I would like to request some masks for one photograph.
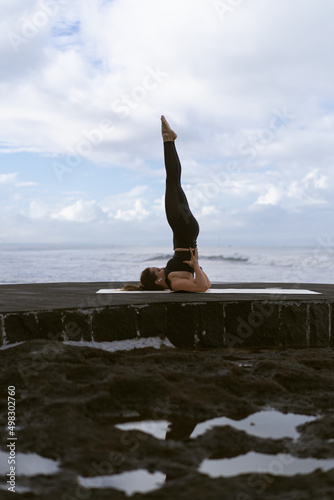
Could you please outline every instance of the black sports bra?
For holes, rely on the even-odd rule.
[[[190,266],[182,261],[186,260],[190,262],[191,258],[190,251],[175,251],[173,258],[168,261],[165,268],[165,278],[166,282],[170,289],[171,289],[170,281],[168,280],[168,276],[170,272],[177,271],[184,271],[191,272],[194,276],[194,269]]]

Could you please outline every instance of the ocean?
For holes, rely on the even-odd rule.
[[[16,245],[3,245],[0,249],[0,284],[76,282],[138,281],[142,270],[147,267],[163,267],[172,255],[172,249],[167,247],[121,246],[82,246],[48,245]],[[334,283],[334,247],[319,244],[317,247],[277,247],[207,246],[199,247],[199,261],[212,283],[262,282],[299,283]]]

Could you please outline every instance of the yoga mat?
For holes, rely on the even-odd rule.
[[[294,289],[272,288],[246,288],[242,289],[234,288],[224,288],[220,289],[216,288],[212,288],[205,292],[192,292],[190,293],[231,294],[272,294],[294,295],[307,294],[322,294],[320,293],[309,290],[303,289]],[[105,293],[114,294],[118,293],[125,294],[132,293],[138,294],[147,293],[160,294],[173,293],[177,293],[170,290],[158,291],[123,291],[120,289],[100,289],[95,293]]]

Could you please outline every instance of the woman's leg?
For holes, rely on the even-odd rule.
[[[174,223],[182,216],[186,223],[188,218],[191,213],[187,199],[181,185],[181,166],[174,141],[164,142],[164,154],[166,173],[165,209],[167,219],[172,228]]]
[[[181,185],[181,164],[176,149],[174,140],[165,140],[171,137],[165,134],[164,139],[164,154],[166,173],[165,211],[168,222],[173,231],[174,239],[174,248],[181,247],[189,248],[189,246],[195,246],[197,237],[199,233],[199,226],[197,221],[191,212],[186,196]],[[166,131],[166,122],[163,122]]]

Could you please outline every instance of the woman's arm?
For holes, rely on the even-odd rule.
[[[195,276],[194,281],[185,279],[177,279],[173,280],[172,287],[173,290],[181,290],[197,292],[204,292],[208,290],[211,285],[210,281],[206,275],[201,269],[198,262],[198,252],[197,248],[193,250],[190,248],[191,260],[189,261],[182,261],[193,268],[195,272]]]
[[[203,273],[206,279],[207,285],[209,289],[211,287],[211,283],[208,277],[204,271],[202,270]]]
[[[211,284],[208,283],[208,280],[206,274],[203,272],[198,263],[194,266],[195,274],[195,283],[202,288],[202,287],[205,288],[205,291],[209,288]]]
[[[202,285],[196,282],[196,280],[184,279],[180,278],[180,279],[176,278],[172,280],[171,285],[171,289],[174,291],[180,291],[178,290],[193,292],[205,292],[207,291],[209,287],[205,284],[205,286]]]

